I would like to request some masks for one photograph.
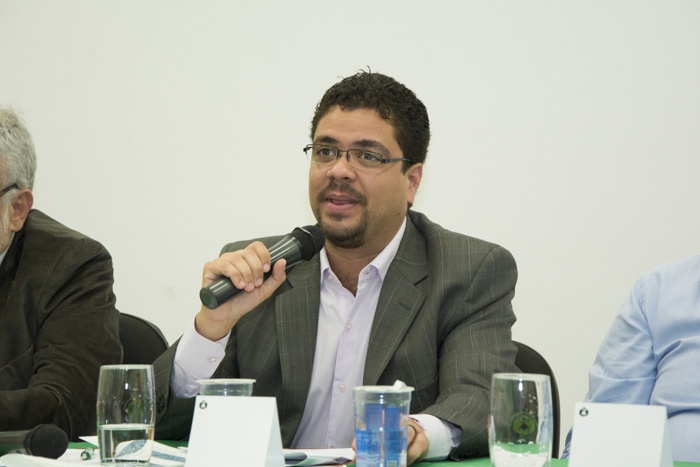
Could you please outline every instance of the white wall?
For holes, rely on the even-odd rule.
[[[573,406],[586,393],[588,369],[603,336],[637,275],[659,263],[697,253],[700,232],[696,203],[700,197],[700,3],[694,0],[564,1],[364,1],[346,2],[269,0],[257,2],[158,0],[145,1],[45,0],[0,0],[0,104],[15,106],[33,132],[39,159],[34,206],[106,244],[114,258],[119,309],[154,320],[173,342],[197,311],[201,268],[226,241],[285,232],[313,221],[306,197],[307,164],[300,149],[308,142],[309,121],[318,98],[338,79],[366,67],[394,76],[414,90],[430,109],[433,137],[416,208],[448,228],[497,242],[511,250],[519,264],[514,337],[539,349],[554,366],[561,389],[564,432],[571,423]]]

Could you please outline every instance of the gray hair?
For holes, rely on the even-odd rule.
[[[36,168],[36,158],[34,146],[29,132],[23,122],[13,109],[8,107],[0,107],[0,189],[4,188],[9,185],[15,184],[20,188],[33,189],[34,179]]]

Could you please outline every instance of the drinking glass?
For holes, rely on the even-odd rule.
[[[489,424],[489,441],[491,465],[495,467],[549,467],[551,460],[553,425],[551,385],[549,375],[510,373],[497,373],[492,376]]]
[[[354,388],[356,451],[356,467],[407,467],[407,432],[412,388],[400,382],[392,386],[360,386]]]
[[[100,368],[97,399],[97,429],[100,460],[102,466],[134,466],[145,467],[149,465],[153,447],[155,416],[155,389],[152,365],[105,365]]]
[[[207,379],[198,380],[199,388],[199,394],[202,395],[238,396],[251,396],[255,379],[229,378]]]

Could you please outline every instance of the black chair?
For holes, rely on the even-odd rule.
[[[558,388],[553,370],[542,355],[532,348],[522,343],[514,341],[518,351],[515,362],[516,366],[524,373],[529,373],[549,375],[551,383],[553,411],[553,433],[552,454],[554,458],[559,458],[560,426],[560,405]]]
[[[168,342],[158,327],[154,324],[142,318],[120,312],[119,329],[120,339],[123,349],[123,358],[122,363],[127,364],[152,364],[168,347]]]

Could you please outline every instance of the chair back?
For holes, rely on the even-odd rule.
[[[525,344],[514,341],[518,351],[515,362],[516,366],[524,373],[542,374],[550,376],[552,394],[553,414],[553,432],[552,455],[555,459],[559,457],[560,430],[560,405],[558,388],[554,372],[544,357],[537,351]]]
[[[149,321],[139,317],[130,314],[120,313],[119,329],[120,339],[123,349],[123,356],[122,363],[127,364],[151,364],[168,348],[168,344],[167,340],[157,326]]]

